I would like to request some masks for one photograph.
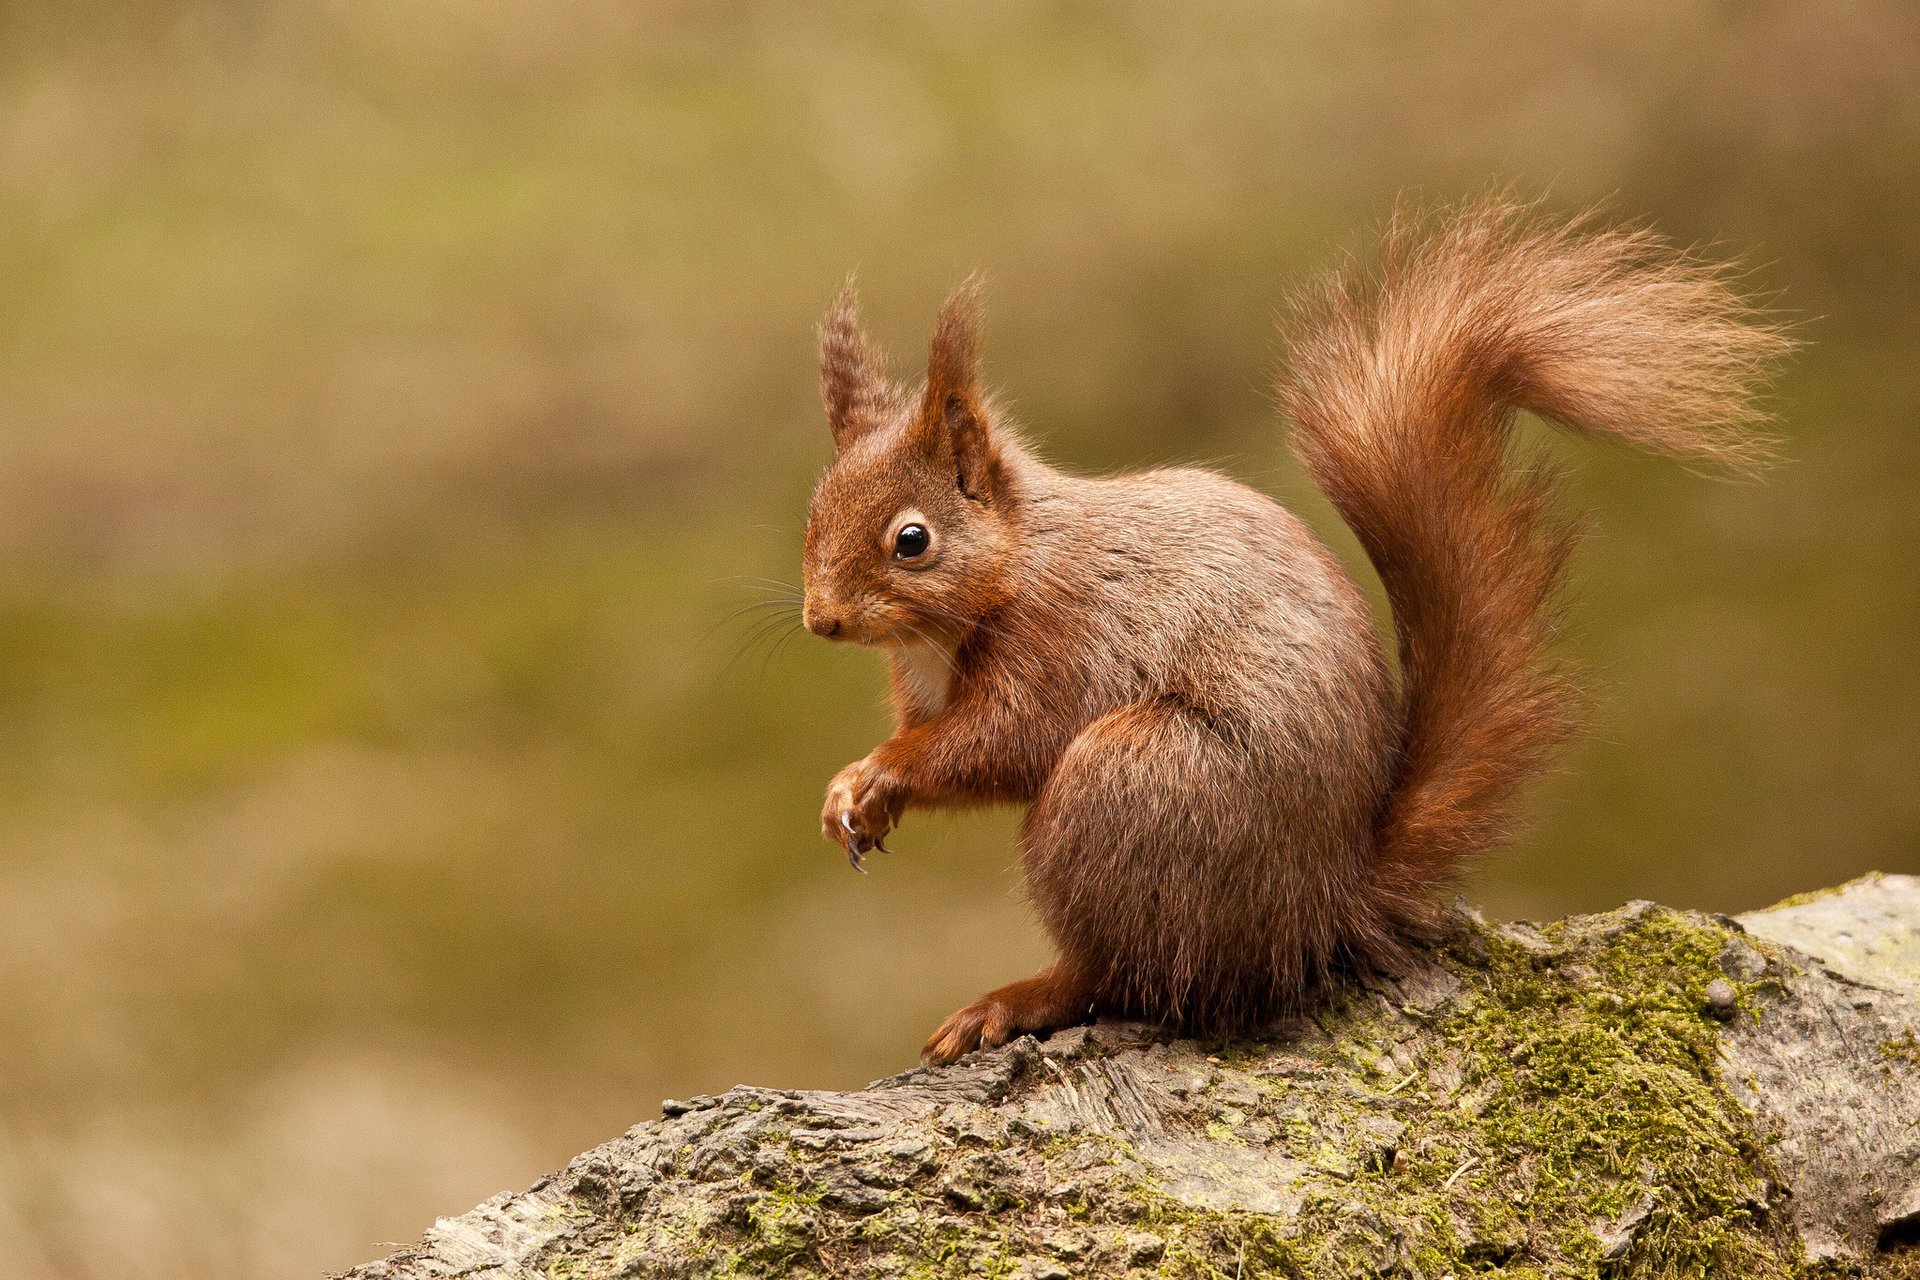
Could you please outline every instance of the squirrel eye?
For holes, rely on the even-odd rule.
[[[893,553],[896,559],[909,560],[917,558],[925,553],[930,546],[931,536],[927,528],[919,523],[909,523],[901,527],[895,534]]]

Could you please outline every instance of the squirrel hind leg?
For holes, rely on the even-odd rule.
[[[1067,749],[1028,815],[1021,839],[1030,898],[1063,955],[1090,979],[1101,1010],[1204,1031],[1225,1031],[1270,1020],[1296,1009],[1352,943],[1369,905],[1364,880],[1379,792],[1369,769],[1309,769],[1287,754],[1288,737],[1267,723],[1235,724],[1230,716],[1205,714],[1172,697],[1130,704],[1092,722]]]
[[[995,1048],[1024,1033],[1048,1032],[1092,1020],[1094,1000],[1091,988],[1063,960],[1057,960],[1033,976],[996,989],[950,1016],[928,1040],[922,1052],[922,1061],[930,1065],[949,1064],[969,1052]]]

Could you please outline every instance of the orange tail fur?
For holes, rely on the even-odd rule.
[[[1391,222],[1376,270],[1340,270],[1297,301],[1290,367],[1279,388],[1305,465],[1365,547],[1390,597],[1401,663],[1403,736],[1396,783],[1378,823],[1380,908],[1406,927],[1427,919],[1433,894],[1468,858],[1502,839],[1518,785],[1543,769],[1570,729],[1577,693],[1545,657],[1571,531],[1550,509],[1556,485],[1537,465],[1514,465],[1509,456],[1516,410],[1529,410],[1578,432],[1610,436],[1652,451],[1738,471],[1763,462],[1768,440],[1757,431],[1756,386],[1792,342],[1732,289],[1727,271],[1675,249],[1644,229],[1602,229],[1589,217],[1546,221],[1536,206],[1493,195],[1439,218],[1402,213]]]

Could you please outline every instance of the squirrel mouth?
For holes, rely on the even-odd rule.
[[[830,641],[877,649],[902,650],[923,646],[947,650],[956,643],[951,621],[928,617],[911,610],[881,607],[835,615],[823,611],[807,613],[803,624],[814,634]]]

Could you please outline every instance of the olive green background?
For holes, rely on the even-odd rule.
[[[1658,462],[1576,446],[1575,499],[1593,509],[1564,652],[1594,672],[1594,727],[1537,795],[1528,832],[1467,886],[1494,914],[1546,916],[1642,897],[1730,912],[1875,868],[1920,870],[1919,545],[1920,19],[1904,0],[1722,4],[636,4],[624,0],[163,3],[0,5],[0,1273],[28,1278],[301,1275],[350,1264],[653,1114],[658,1098],[733,1085],[849,1086],[903,1067],[942,1015],[1047,953],[1021,902],[1006,816],[913,816],[864,879],[816,835],[820,787],[886,732],[876,656],[752,632],[748,575],[793,578],[807,492],[829,451],[813,384],[812,323],[848,269],[860,267],[872,326],[911,372],[944,289],[977,268],[988,280],[988,372],[1057,462],[1088,469],[1207,460],[1303,509],[1356,566],[1353,548],[1288,457],[1266,388],[1279,353],[1270,315],[1287,285],[1363,241],[1403,190],[1449,198],[1507,180],[1569,209],[1598,199],[1745,260],[1810,343],[1777,388],[1788,461],[1762,485],[1712,483]]]

